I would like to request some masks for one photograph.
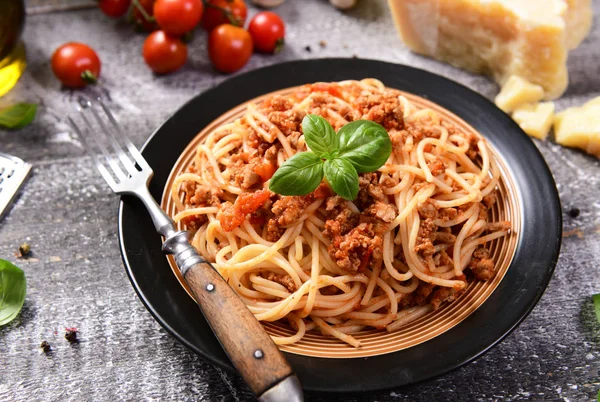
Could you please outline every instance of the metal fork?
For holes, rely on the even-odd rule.
[[[286,402],[303,401],[302,389],[296,376],[280,351],[251,312],[210,263],[204,260],[191,245],[187,231],[177,231],[173,222],[161,209],[149,192],[148,185],[154,173],[141,154],[126,136],[108,108],[100,99],[92,100],[81,95],[75,104],[83,123],[84,130],[68,115],[68,121],[91,157],[95,165],[115,194],[136,196],[142,201],[151,216],[157,232],[165,238],[162,249],[165,253],[174,255],[175,260],[206,319],[232,362],[260,401],[269,402],[279,401]],[[106,147],[99,137],[104,137],[111,146]]]

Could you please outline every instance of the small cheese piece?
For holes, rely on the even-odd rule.
[[[587,107],[596,106],[600,106],[600,96],[599,96],[587,102],[584,106]]]
[[[567,87],[568,77],[566,64],[568,51],[578,45],[590,31],[592,12],[590,0],[388,0],[396,26],[404,42],[411,50],[475,72],[490,75],[502,86],[512,74],[544,87],[546,100],[560,97]]]
[[[544,91],[542,87],[538,85],[532,84],[523,78],[512,75],[503,86],[499,94],[496,96],[495,101],[496,105],[505,112],[509,113],[522,106],[527,104],[540,102],[544,95]]]
[[[569,108],[560,113],[556,114],[554,121],[555,141],[563,146],[576,147],[596,156],[600,157],[600,96],[580,107]]]
[[[553,102],[542,102],[544,103],[532,104],[528,104],[521,107],[514,111],[512,117],[527,134],[531,136],[542,140],[546,138],[553,123],[554,117],[555,106]]]

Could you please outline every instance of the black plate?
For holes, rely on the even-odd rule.
[[[143,154],[156,173],[149,188],[152,194],[159,201],[171,169],[182,151],[200,130],[223,113],[247,100],[283,88],[319,81],[336,81],[373,77],[383,81],[385,85],[419,95],[439,104],[461,117],[486,137],[504,158],[518,188],[522,219],[521,235],[515,256],[504,278],[488,300],[466,319],[445,333],[422,344],[391,354],[359,359],[327,359],[285,354],[306,390],[332,392],[354,392],[379,390],[411,384],[438,376],[467,363],[484,353],[510,333],[530,312],[542,295],[553,273],[559,253],[562,229],[561,208],[555,184],[545,161],[531,140],[510,118],[484,97],[450,80],[415,68],[372,60],[352,59],[320,59],[284,63],[252,71],[230,79],[190,100],[156,130],[143,147]],[[143,205],[135,199],[123,196],[119,212],[119,237],[124,263],[134,288],[150,312],[163,327],[186,346],[221,367],[234,370],[196,305],[180,285],[160,249],[161,242]]]

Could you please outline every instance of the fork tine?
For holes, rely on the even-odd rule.
[[[121,127],[116,120],[108,107],[104,103],[100,98],[96,99],[103,110],[106,114],[109,120],[116,131],[123,140],[130,154],[142,170],[147,170],[151,171],[150,167],[147,163],[145,159],[123,131]]]
[[[122,164],[131,175],[137,172],[137,170],[133,162],[126,155],[118,141],[113,132],[105,123],[101,117],[92,103],[88,101],[89,109],[100,126],[102,131],[104,132],[109,139],[113,149],[116,153]],[[103,108],[106,113],[107,108]],[[113,124],[114,129],[115,124]]]
[[[110,167],[117,178],[121,182],[126,179],[126,176],[114,159],[107,150],[102,144],[96,137],[95,135],[91,135],[92,138]],[[79,105],[77,108],[82,118],[90,131],[93,127],[91,123],[86,116],[84,109],[89,109],[91,106],[91,102],[83,97],[79,97]]]
[[[67,116],[69,123],[81,141],[96,167],[100,172],[103,177],[114,192],[116,188],[116,183],[113,178],[105,167],[98,158],[96,154],[87,140],[85,135],[81,133],[80,129],[70,116]]]

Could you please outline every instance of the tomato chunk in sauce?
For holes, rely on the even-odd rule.
[[[270,197],[270,190],[260,190],[252,193],[243,193],[238,196],[234,204],[222,210],[219,220],[224,231],[229,232],[242,225],[247,215],[252,213],[259,209]]]

